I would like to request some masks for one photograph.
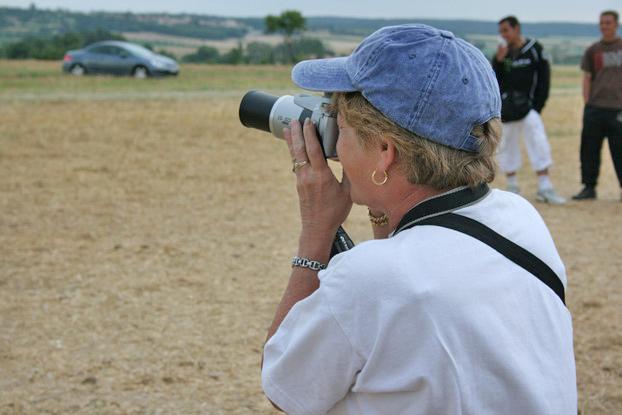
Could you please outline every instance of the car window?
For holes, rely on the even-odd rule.
[[[126,56],[126,57],[130,55],[125,49],[115,46],[111,46],[110,49],[111,47],[112,54],[122,57],[122,56]]]
[[[123,47],[126,49],[133,55],[141,57],[148,58],[152,57],[154,53],[151,51],[141,46],[134,44],[129,43],[131,44],[127,44]]]
[[[97,46],[90,49],[89,48],[89,52],[103,54],[111,55],[114,54],[113,47],[105,45],[101,46]]]

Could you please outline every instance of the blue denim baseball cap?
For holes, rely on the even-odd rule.
[[[403,128],[426,139],[457,149],[478,153],[478,139],[470,134],[473,127],[500,116],[501,102],[498,84],[490,63],[476,47],[446,31],[419,24],[383,27],[364,39],[348,57],[308,60],[299,63],[292,69],[292,79],[300,88],[326,92],[349,92],[358,91],[378,110],[388,118]]]

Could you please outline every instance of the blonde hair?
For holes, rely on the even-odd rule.
[[[496,117],[483,124],[475,126],[470,134],[478,138],[479,152],[475,153],[455,149],[426,139],[404,129],[386,117],[369,103],[360,92],[334,93],[333,100],[335,108],[356,131],[364,148],[368,148],[382,138],[391,140],[396,146],[399,167],[410,183],[430,186],[436,189],[449,189],[461,186],[475,186],[482,183],[489,183],[494,179],[496,167],[494,156],[501,134],[501,121]]]

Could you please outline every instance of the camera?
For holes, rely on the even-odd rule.
[[[247,127],[261,130],[272,133],[275,137],[283,139],[283,129],[289,127],[291,120],[298,119],[301,123],[309,117],[316,127],[323,151],[326,158],[337,160],[336,144],[339,132],[335,113],[330,106],[331,101],[329,95],[319,96],[303,94],[276,96],[253,90],[246,93],[242,99],[239,110],[239,117],[242,124]]]
[[[247,127],[261,130],[272,133],[275,137],[283,139],[283,129],[288,127],[292,120],[297,119],[302,123],[306,118],[310,118],[316,127],[318,135],[324,155],[328,159],[338,160],[336,149],[336,144],[339,132],[335,112],[330,109],[331,100],[329,95],[317,96],[304,94],[276,96],[253,90],[246,93],[242,99],[239,110],[239,117],[242,124]],[[355,245],[343,228],[339,226],[332,245],[330,257],[350,249]]]

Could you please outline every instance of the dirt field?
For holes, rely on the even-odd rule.
[[[275,307],[288,278],[290,257],[295,253],[298,227],[295,188],[286,146],[266,134],[239,126],[237,107],[244,89],[253,84],[273,89],[288,89],[287,69],[187,67],[178,79],[153,80],[137,84],[132,80],[112,78],[77,79],[59,76],[57,64],[23,63],[24,68],[0,61],[0,414],[140,414],[252,414],[273,412],[261,393],[259,368],[262,344]],[[622,255],[622,202],[608,152],[604,153],[598,201],[556,207],[536,205],[548,223],[569,273],[568,305],[573,315],[581,414],[622,414]],[[544,114],[556,161],[552,176],[562,194],[570,195],[579,189],[578,143],[581,107],[576,69],[555,68],[555,88]],[[345,226],[358,241],[371,237],[365,209],[356,208]],[[535,181],[527,165],[520,175],[526,197],[533,201]]]

